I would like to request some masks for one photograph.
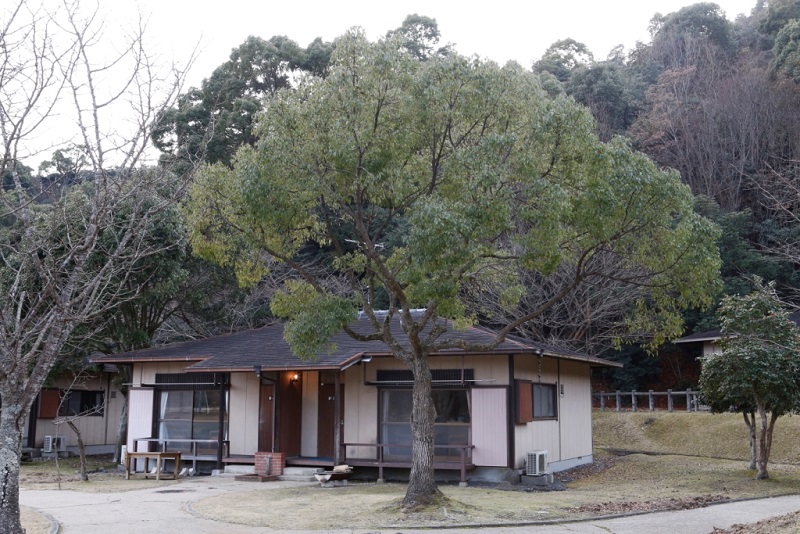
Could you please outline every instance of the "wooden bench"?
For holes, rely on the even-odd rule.
[[[156,480],[160,480],[161,471],[164,460],[174,460],[175,464],[173,478],[177,480],[179,476],[181,457],[181,452],[161,451],[153,452],[128,452],[125,459],[125,465],[126,481],[130,476],[130,472],[131,460],[144,459],[144,470],[145,478],[149,477],[149,462],[151,458],[156,460]],[[134,471],[135,469],[135,461],[134,463]]]

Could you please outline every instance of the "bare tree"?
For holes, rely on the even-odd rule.
[[[19,514],[19,475],[22,429],[32,403],[66,343],[79,326],[88,324],[129,297],[125,281],[156,249],[147,234],[154,217],[173,207],[183,183],[164,169],[144,169],[150,130],[157,115],[174,103],[184,78],[184,71],[174,65],[160,65],[145,49],[143,24],[126,30],[114,28],[108,36],[103,34],[104,23],[98,10],[85,12],[77,2],[65,0],[53,11],[24,0],[18,0],[0,9],[0,167],[5,183],[0,195],[0,394],[0,532],[15,534],[23,532]],[[80,146],[87,165],[81,182],[47,197],[28,182],[22,161],[58,144],[42,145],[44,136],[55,131],[74,132],[71,146]],[[124,36],[124,46],[107,41]]]

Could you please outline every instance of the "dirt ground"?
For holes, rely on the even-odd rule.
[[[630,512],[693,508],[737,498],[774,496],[800,493],[800,465],[772,465],[772,479],[757,482],[741,461],[666,455],[633,454],[617,456],[597,451],[595,464],[556,474],[556,483],[545,491],[527,486],[484,484],[462,488],[455,485],[444,485],[440,488],[449,499],[447,504],[419,514],[403,514],[397,507],[406,487],[401,483],[352,482],[348,486],[327,489],[316,486],[279,487],[270,483],[253,483],[253,490],[201,499],[190,503],[189,510],[198,517],[275,529],[287,528],[312,530],[320,529],[393,527],[436,527],[457,525],[500,524],[589,517]],[[34,462],[23,467],[20,481],[23,488],[75,490],[85,492],[133,491],[155,485],[173,485],[175,481],[134,478],[126,481],[116,467],[101,459],[90,465],[90,482],[81,482],[73,461],[62,461],[59,473],[50,462]],[[760,524],[722,531],[726,534],[784,534],[798,531],[798,514]],[[49,520],[27,509],[22,520],[29,534],[49,533]],[[268,514],[263,505],[266,492],[270,503]],[[300,518],[295,512],[299,507],[306,511]]]

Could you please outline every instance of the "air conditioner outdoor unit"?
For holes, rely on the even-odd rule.
[[[531,451],[527,453],[526,464],[526,476],[540,476],[548,473],[548,452],[544,449],[539,451]]]
[[[46,435],[44,438],[42,452],[45,453],[61,452],[66,451],[66,441],[63,436],[57,436]]]

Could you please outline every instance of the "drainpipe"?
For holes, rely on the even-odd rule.
[[[225,415],[227,410],[226,401],[226,378],[230,373],[219,373],[218,376],[219,382],[220,404],[218,423],[218,440],[216,468],[218,470],[222,470],[223,468],[222,464],[224,437]]]
[[[339,465],[341,462],[341,428],[342,424],[341,417],[341,390],[340,377],[341,373],[337,372],[335,375],[334,415],[334,465]]]
[[[511,469],[515,469],[515,416],[514,412],[515,408],[514,396],[515,364],[515,358],[513,354],[508,354],[508,367],[509,375],[507,393],[507,452],[508,456],[507,463],[507,467]]]

